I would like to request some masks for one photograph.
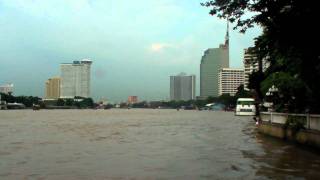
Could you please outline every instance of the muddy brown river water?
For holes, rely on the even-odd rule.
[[[0,179],[37,179],[41,180],[82,179],[320,179],[320,155],[317,151],[258,134],[254,123],[250,117],[236,117],[233,113],[227,112],[136,109],[114,109],[110,110],[42,110],[38,111],[26,110],[20,110],[0,111]]]

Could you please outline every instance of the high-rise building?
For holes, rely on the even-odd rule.
[[[218,81],[219,71],[220,68],[228,68],[229,66],[229,34],[228,32],[229,26],[227,26],[227,32],[225,38],[225,42],[224,44],[220,44],[219,48],[213,48],[207,49],[202,57],[200,67],[200,99],[204,99],[210,96],[215,97],[219,95]]]
[[[259,68],[259,66],[257,60],[257,56],[254,54],[249,50],[250,48],[246,49],[244,49],[244,57],[243,61],[244,67],[244,88],[245,90],[249,90],[248,86],[249,84],[249,77],[253,72],[257,72]],[[264,71],[269,67],[269,63],[267,61],[263,61],[262,64],[262,70]]]
[[[191,100],[195,99],[195,75],[186,75],[185,73],[181,73],[176,76],[170,76],[170,100]]]
[[[6,94],[13,94],[13,91],[14,85],[11,83],[7,84],[0,85],[0,92]]]
[[[84,59],[80,61],[75,61],[72,63],[64,63],[60,65],[61,71],[61,93],[60,97],[63,98],[74,98],[75,96],[84,97],[86,98],[90,96],[90,70],[92,62],[93,61],[86,59]]]
[[[128,99],[128,104],[133,104],[138,102],[138,97],[136,96],[129,96]]]
[[[240,85],[244,84],[244,71],[243,69],[231,68],[221,68],[219,72],[219,96],[223,94],[228,94],[232,96],[233,96],[236,94],[237,90]]]
[[[61,81],[60,77],[54,77],[49,79],[48,79],[45,84],[46,88],[45,98],[48,99],[58,99],[60,96],[60,89],[61,89],[60,87]]]

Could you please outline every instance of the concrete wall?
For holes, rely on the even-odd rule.
[[[282,139],[286,139],[288,140],[297,142],[301,144],[311,146],[320,149],[320,131],[308,130],[301,130],[297,132],[295,132],[292,130],[284,127],[283,125],[279,124],[272,124],[268,122],[262,122],[258,127],[258,131],[261,133],[278,138]]]
[[[312,129],[320,131],[320,115],[310,115],[309,120],[309,126],[311,126],[307,128]]]
[[[285,137],[285,131],[283,130],[283,126],[281,125],[265,123],[266,122],[261,122],[263,123],[259,124],[258,128],[259,132],[263,133],[264,134],[279,138],[284,139]]]

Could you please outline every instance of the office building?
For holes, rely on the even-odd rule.
[[[170,100],[174,100],[176,101],[183,100],[188,101],[186,100],[191,100],[195,99],[195,86],[196,88],[195,79],[195,75],[186,75],[185,73],[181,73],[175,76],[170,76]]]
[[[87,59],[84,59],[80,61],[75,61],[72,63],[64,63],[60,65],[61,71],[61,93],[60,97],[63,98],[74,98],[75,96],[87,98],[90,97],[90,72],[92,61]]]
[[[228,94],[232,96],[234,96],[236,93],[240,85],[244,84],[244,71],[243,69],[229,68],[221,68],[219,72],[219,96],[221,96],[223,94]]]
[[[7,84],[0,85],[0,92],[6,94],[13,94],[13,91],[14,85],[11,83]]]
[[[45,84],[46,88],[45,98],[48,99],[58,99],[60,96],[60,89],[61,81],[60,77],[54,77],[49,79],[48,79]]]
[[[210,96],[215,97],[219,95],[218,81],[219,71],[222,68],[228,68],[229,66],[229,40],[228,25],[227,28],[227,32],[225,38],[225,42],[224,44],[220,44],[219,48],[213,48],[207,49],[202,57],[200,67],[200,99],[205,99]]]

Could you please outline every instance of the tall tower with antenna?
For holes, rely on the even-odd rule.
[[[221,43],[218,48],[210,48],[205,51],[203,56],[202,57],[200,67],[200,97],[201,99],[205,99],[210,96],[215,97],[219,96],[219,89],[218,85],[219,71],[222,68],[229,68],[229,24],[227,21],[227,29],[225,37],[225,41],[222,45]]]
[[[227,30],[225,38],[225,44],[224,44],[226,48],[230,49],[229,48],[229,21],[227,21]]]

